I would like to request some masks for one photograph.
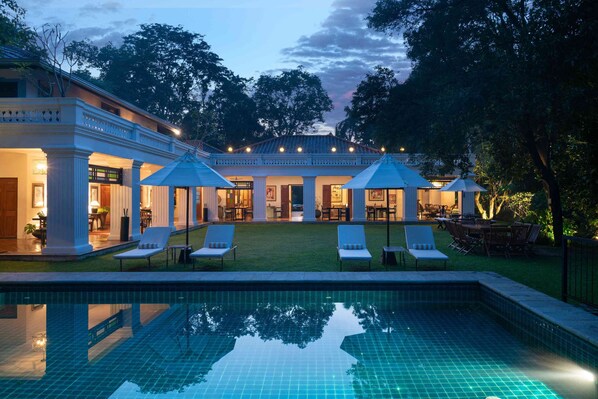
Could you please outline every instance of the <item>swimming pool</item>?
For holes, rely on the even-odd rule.
[[[33,398],[66,397],[111,398],[325,398],[573,398],[596,398],[596,386],[578,364],[547,349],[550,345],[530,336],[529,329],[509,322],[509,317],[530,319],[529,315],[517,315],[505,309],[505,298],[468,281],[402,284],[347,281],[333,284],[329,282],[257,284],[246,281],[241,284],[218,282],[189,284],[165,283],[153,286],[134,284],[56,284],[36,286],[0,286],[0,397]],[[583,357],[581,363],[595,364],[595,360]]]

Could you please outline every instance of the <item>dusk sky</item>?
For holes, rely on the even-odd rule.
[[[336,109],[326,116],[326,125],[331,128],[344,117],[344,109],[357,85],[376,65],[388,66],[398,72],[398,79],[403,80],[408,76],[410,63],[405,56],[401,38],[384,35],[368,29],[364,20],[375,4],[375,0],[142,0],[92,2],[85,0],[20,0],[19,4],[27,10],[27,24],[34,28],[46,23],[60,23],[69,34],[68,39],[75,40],[88,39],[100,46],[108,42],[120,44],[124,35],[137,31],[142,23],[163,23],[182,26],[186,30],[204,35],[204,39],[223,60],[224,65],[240,76],[257,78],[262,73],[275,73],[302,65],[310,72],[318,74]],[[328,129],[324,126],[322,132]]]

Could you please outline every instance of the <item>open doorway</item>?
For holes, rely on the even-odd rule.
[[[291,195],[291,221],[303,221],[303,185],[290,185]]]

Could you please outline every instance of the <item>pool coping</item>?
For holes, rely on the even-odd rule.
[[[218,284],[292,284],[296,283],[311,284],[341,283],[364,284],[454,284],[459,283],[478,284],[500,295],[517,303],[524,308],[559,326],[569,332],[598,348],[598,317],[584,310],[551,297],[493,272],[426,271],[426,272],[252,272],[162,272],[158,273],[136,272],[119,273],[109,272],[88,272],[0,273],[0,286],[25,285],[51,285],[142,284],[142,285],[211,283]]]

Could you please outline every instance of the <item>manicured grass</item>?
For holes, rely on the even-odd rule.
[[[235,242],[238,246],[236,262],[232,257],[225,259],[224,271],[339,271],[339,266],[336,256],[337,233],[335,224],[298,224],[240,224],[236,226]],[[448,270],[481,271],[492,271],[555,297],[560,297],[560,273],[561,259],[558,251],[553,248],[541,248],[542,256],[507,258],[501,257],[488,257],[476,254],[462,255],[446,247],[451,240],[449,234],[433,227],[437,247],[449,256]],[[119,262],[109,254],[72,262],[28,262],[0,261],[0,272],[87,272],[91,271],[112,272],[119,270]],[[382,224],[368,224],[365,228],[368,248],[373,256],[372,271],[386,271],[379,261],[382,247],[386,242],[386,226]],[[152,257],[152,271],[191,271],[191,265],[173,264],[165,265],[165,254]],[[403,225],[395,224],[391,226],[391,245],[405,245]],[[124,264],[124,271],[147,271],[147,262],[143,260],[126,260]],[[196,270],[220,270],[220,260],[196,260]],[[196,250],[203,242],[206,228],[191,232],[190,242]],[[368,269],[364,262],[344,262],[343,271],[363,271]],[[442,262],[419,263],[418,270],[442,270]],[[407,268],[392,266],[389,270],[415,270],[414,258],[407,255]],[[182,234],[171,237],[170,244],[183,244],[186,237]]]

